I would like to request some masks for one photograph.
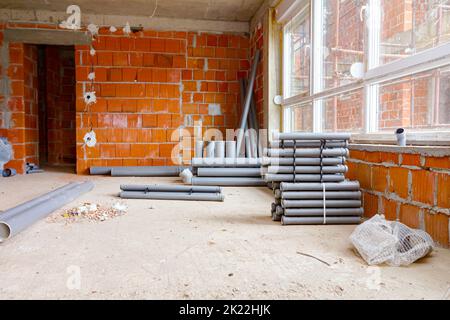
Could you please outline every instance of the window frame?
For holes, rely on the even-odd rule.
[[[310,38],[311,42],[310,63],[310,86],[309,95],[301,94],[282,99],[283,118],[282,131],[288,132],[293,130],[292,121],[292,109],[312,103],[313,107],[313,132],[322,132],[323,99],[360,89],[364,90],[364,100],[363,104],[364,124],[363,132],[354,134],[355,141],[359,139],[367,141],[367,137],[373,136],[377,141],[383,140],[390,144],[392,139],[388,139],[388,132],[378,131],[378,121],[379,95],[380,85],[400,78],[443,67],[450,67],[450,42],[444,43],[432,48],[426,49],[407,57],[380,65],[381,48],[380,44],[381,30],[381,0],[368,0],[361,10],[361,16],[366,22],[365,39],[367,44],[364,49],[364,60],[367,70],[362,78],[352,83],[333,88],[322,90],[323,69],[321,52],[323,36],[323,30],[322,26],[323,18],[322,10],[325,0],[316,0],[312,1],[304,1],[301,6],[296,5],[295,10],[296,14],[291,14],[288,20],[282,21],[283,27],[283,46],[282,51],[283,63],[282,73],[283,85],[283,94],[290,87],[289,80],[291,62],[287,61],[290,51],[286,39],[286,26],[309,6],[310,12]],[[438,132],[443,127],[417,130],[408,130],[408,137],[410,143],[426,141],[427,137],[432,141],[438,140],[445,144],[450,141],[450,131]]]

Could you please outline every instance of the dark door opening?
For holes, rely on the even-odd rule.
[[[38,94],[39,124],[39,158],[41,166],[75,166],[76,162],[76,91],[74,46],[38,45],[38,84],[39,90]]]

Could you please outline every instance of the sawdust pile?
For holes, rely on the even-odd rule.
[[[95,222],[101,222],[112,219],[125,214],[127,209],[126,205],[122,203],[117,203],[110,207],[106,206],[102,206],[97,204],[88,203],[84,203],[83,205],[66,210],[61,213],[57,213],[51,216],[46,220],[49,222],[58,222],[73,223],[77,221],[84,220]]]

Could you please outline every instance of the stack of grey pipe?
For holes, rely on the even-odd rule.
[[[192,159],[192,167],[194,176],[190,175],[182,174],[184,182],[189,184],[196,185],[231,186],[265,186],[266,184],[261,175],[261,158],[255,158],[236,157],[236,141],[212,141],[207,144],[205,149],[203,141],[196,141],[196,147],[195,151],[196,157]]]
[[[345,160],[348,155],[348,142],[351,134],[343,133],[281,133],[275,132],[270,147],[266,151],[267,157],[263,158],[263,175],[266,182],[271,183],[275,197],[275,201],[272,205],[271,212],[273,221],[281,221],[283,225],[312,224],[356,224],[360,222],[363,211],[361,207],[361,195],[359,182],[346,180],[345,174],[349,168],[345,165]]]
[[[181,200],[204,201],[223,201],[224,199],[221,188],[216,186],[194,186],[172,185],[120,185],[121,190],[119,197],[126,199],[142,199],[165,200]]]

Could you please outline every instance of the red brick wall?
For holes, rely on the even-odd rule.
[[[45,50],[46,82],[46,110],[48,155],[47,160],[49,164],[55,165],[76,163],[76,132],[75,121],[76,117],[75,102],[75,78],[74,47],[48,46]]]
[[[7,43],[3,41],[3,35],[2,31],[5,25],[0,25],[0,46],[2,50],[6,51],[6,60],[0,68],[4,91],[0,92],[0,136],[8,138],[13,147],[13,156],[12,160],[3,166],[16,169],[18,173],[24,173],[25,162],[38,162],[38,140],[37,117],[37,50],[35,46],[15,43]]]
[[[263,89],[264,81],[264,56],[263,52],[264,40],[264,35],[263,24],[261,23],[256,26],[256,27],[251,34],[250,45],[251,43],[251,63],[253,63],[253,60],[256,49],[260,49],[260,59],[257,70],[254,91],[254,99],[255,99],[258,118],[260,128],[265,128],[264,119],[264,107],[263,103],[264,95],[264,87]]]
[[[389,221],[398,219],[410,227],[423,229],[429,233],[437,243],[445,247],[449,247],[450,183],[450,157],[434,157],[411,153],[371,152],[355,150],[351,150],[350,157],[348,161],[349,170],[348,177],[359,181],[363,192],[363,202],[365,216],[370,217],[377,213],[383,213]]]
[[[77,173],[84,173],[92,165],[172,165],[171,152],[177,141],[172,141],[171,137],[175,130],[181,126],[193,133],[194,121],[201,121],[203,129],[217,128],[225,133],[225,129],[236,127],[239,90],[238,78],[248,76],[249,39],[245,36],[188,33],[184,32],[159,32],[146,30],[126,36],[118,32],[113,35],[106,29],[102,30],[93,44],[97,54],[90,56],[88,46],[76,46],[77,111]],[[90,106],[90,117],[83,99],[83,93],[89,90],[90,82],[86,79],[92,65],[96,78],[93,86],[97,96],[97,103]],[[97,135],[98,145],[94,148],[85,148],[82,143],[84,134],[89,131],[91,124]],[[220,105],[221,115],[209,115],[208,107],[211,103]]]

